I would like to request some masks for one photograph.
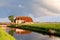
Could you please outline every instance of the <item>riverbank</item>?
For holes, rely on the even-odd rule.
[[[0,40],[17,40],[15,38],[6,32],[5,33],[5,29],[4,31],[0,26]]]
[[[15,28],[17,28],[27,30],[36,32],[44,34],[49,34],[50,35],[51,34],[57,36],[60,36],[60,23],[33,23],[35,24],[26,25],[22,24],[15,26],[17,25],[10,25],[10,27]],[[53,34],[51,32],[49,31],[53,31]]]

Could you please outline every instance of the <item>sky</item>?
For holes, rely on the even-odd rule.
[[[0,0],[0,22],[9,22],[8,17],[8,16],[13,15],[16,17],[17,16],[29,16],[36,22],[60,22],[60,0]]]

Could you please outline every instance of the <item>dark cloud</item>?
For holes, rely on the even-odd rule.
[[[0,13],[1,13],[0,17],[7,17],[10,15],[18,16],[27,15],[30,13],[29,5],[29,1],[27,0],[0,0]],[[3,15],[4,16],[2,16],[2,15]]]

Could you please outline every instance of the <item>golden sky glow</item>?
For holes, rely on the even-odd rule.
[[[47,5],[52,7],[58,10],[60,10],[60,0],[44,0],[44,3],[47,4]]]
[[[32,4],[32,8],[34,12],[34,14],[38,16],[38,17],[41,16],[60,16],[60,0],[34,0]]]

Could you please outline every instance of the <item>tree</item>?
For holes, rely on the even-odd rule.
[[[9,20],[13,23],[14,23],[14,15],[10,15],[9,17],[8,15]]]
[[[14,24],[14,15],[12,15],[8,16],[8,17],[12,24]],[[9,32],[13,37],[14,31],[14,30],[10,30]]]

